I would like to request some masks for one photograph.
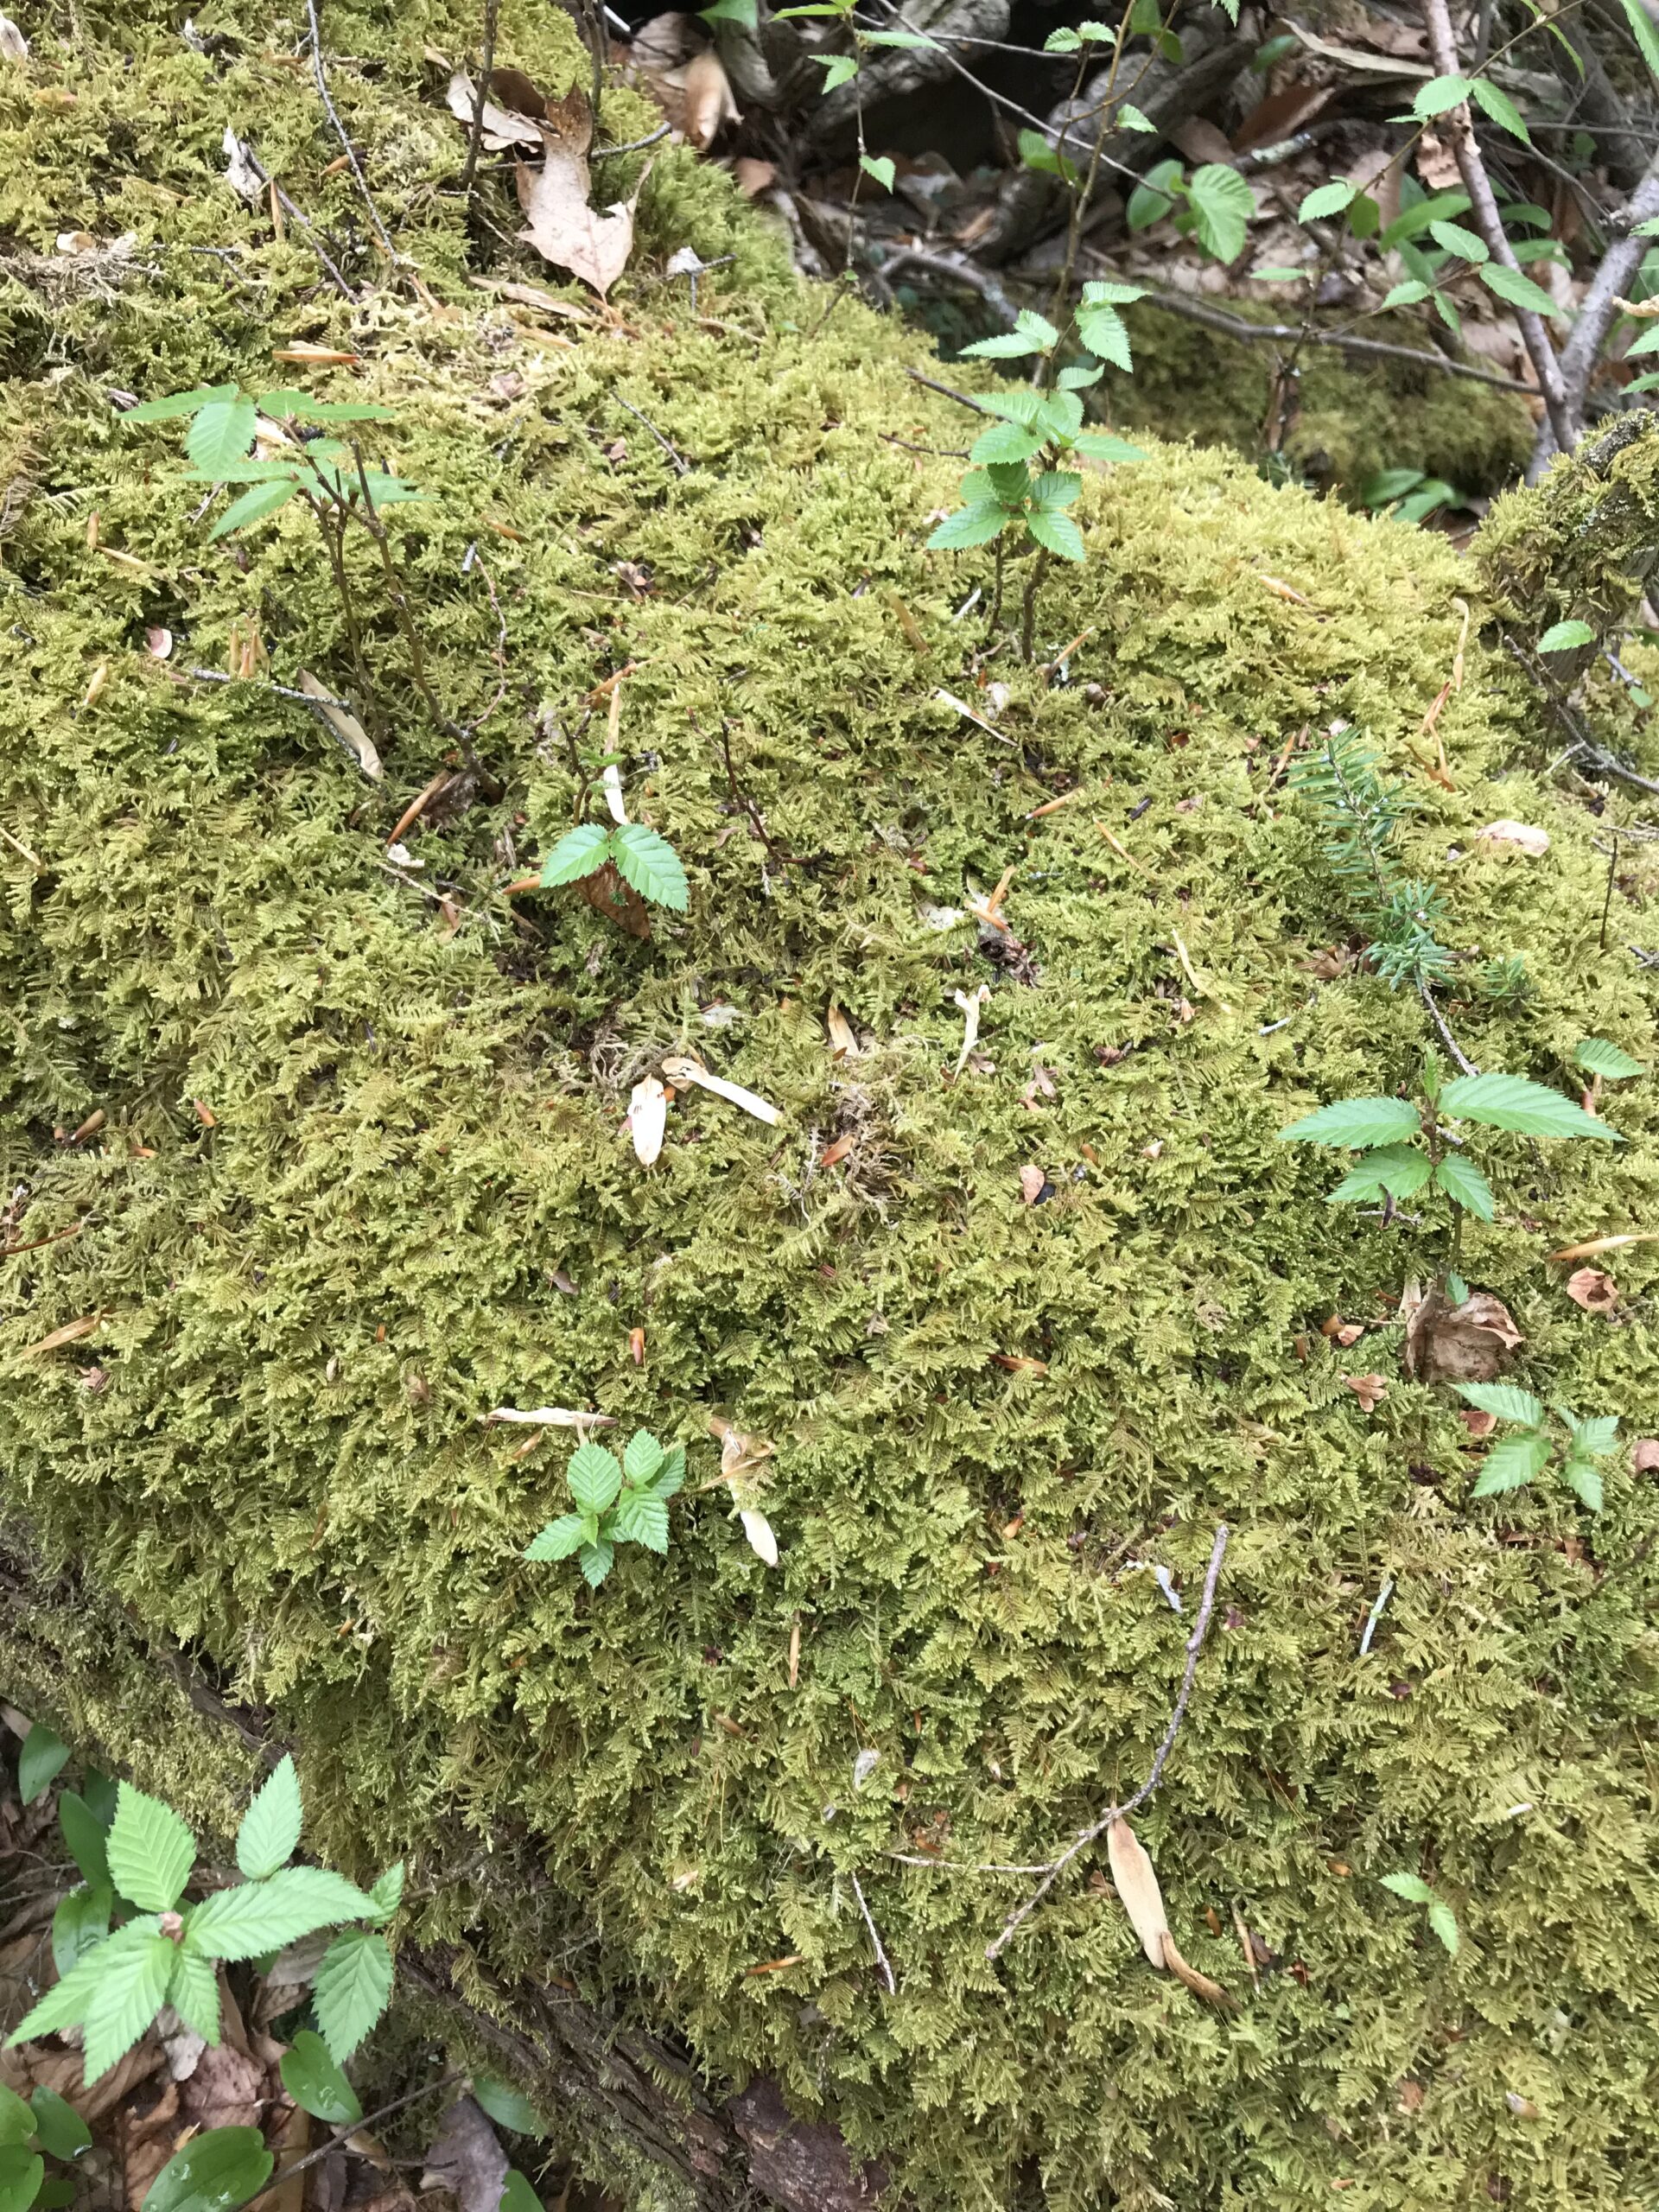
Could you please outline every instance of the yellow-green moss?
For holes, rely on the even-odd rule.
[[[119,86],[134,91],[134,169],[159,168],[178,201],[150,215],[153,273],[66,311],[54,351],[27,299],[14,311],[10,435],[36,486],[4,553],[10,652],[0,671],[0,1186],[31,1189],[28,1236],[79,1226],[0,1274],[0,1467],[9,1505],[163,1643],[177,1643],[300,1745],[318,1847],[335,1864],[411,1859],[410,1932],[534,1979],[559,1960],[622,2024],[681,2034],[716,2088],[772,2070],[926,2206],[1426,2206],[1638,2212],[1659,2189],[1652,1759],[1659,1513],[1650,1478],[1610,1472],[1608,1511],[1592,1526],[1563,1491],[1471,1505],[1468,1441],[1444,1394],[1399,1378],[1397,1297],[1442,1255],[1440,1224],[1384,1228],[1325,1207],[1322,1164],[1274,1134],[1311,1104],[1410,1077],[1426,1040],[1416,1003],[1358,974],[1322,984],[1306,963],[1350,936],[1344,899],[1270,766],[1304,728],[1363,727],[1409,783],[1414,864],[1445,885],[1457,941],[1526,956],[1532,997],[1501,1013],[1450,995],[1481,1064],[1560,1082],[1578,1036],[1653,1055],[1654,978],[1621,950],[1646,924],[1618,900],[1611,950],[1595,821],[1564,798],[1502,658],[1469,646],[1440,729],[1455,791],[1421,779],[1408,747],[1451,670],[1472,580],[1442,543],[1276,490],[1221,453],[1154,447],[1145,465],[1089,480],[1088,563],[1055,578],[1040,612],[1046,650],[1088,633],[1054,683],[1002,660],[1000,736],[963,720],[979,558],[927,555],[964,418],[904,378],[912,340],[855,304],[798,303],[766,237],[706,171],[662,164],[663,208],[613,328],[562,327],[568,348],[467,288],[460,207],[410,188],[407,246],[451,313],[378,290],[357,309],[214,183],[223,122],[256,111],[301,203],[355,219],[304,79],[258,57],[210,68],[157,16],[7,84],[0,191],[36,207],[36,246],[93,213],[79,110],[43,125],[40,86],[71,66],[107,126]],[[349,340],[358,371],[317,385],[400,410],[377,436],[429,497],[396,525],[449,712],[481,714],[496,685],[493,621],[475,544],[505,615],[507,691],[478,741],[486,779],[465,810],[408,835],[419,869],[388,868],[384,842],[405,804],[449,757],[364,563],[388,776],[373,787],[325,730],[279,696],[191,681],[256,614],[278,677],[352,681],[333,600],[302,516],[245,546],[207,544],[175,436],[122,427],[106,396],[262,375],[274,345]],[[1497,1138],[1487,1154],[1503,1197],[1491,1228],[1473,1227],[1465,1270],[1505,1299],[1550,1394],[1639,1427],[1659,1403],[1658,1255],[1619,1254],[1617,1325],[1581,1312],[1542,1255],[1655,1216],[1651,1085],[1628,1085],[1608,1109],[1633,1141],[1586,1158]],[[1145,1771],[1182,1663],[1195,1578],[1224,1516],[1235,1530],[1217,1627],[1165,1785],[1142,1823],[1184,1950],[1244,1999],[1209,2013],[1142,1959],[1119,1908],[1077,1871],[994,1967],[987,1944],[1019,1878],[910,1866],[919,1844],[962,1861],[1029,1861]],[[570,818],[563,734],[632,662],[621,695],[627,794],[670,836],[693,881],[685,919],[627,939],[571,899],[501,888]],[[691,1446],[667,1560],[628,1555],[594,1594],[517,1556],[561,1498],[568,1439],[483,1425],[499,1404],[597,1407]],[[398,16],[329,10],[331,52],[392,57],[378,77],[335,68],[343,107],[380,182],[385,148],[437,135],[418,43],[464,38],[437,6]],[[639,1168],[620,1124],[632,1080],[668,1050],[690,1048],[783,1109],[777,1130],[702,1095],[677,1101],[660,1165]],[[713,1473],[709,1414],[774,1440],[765,1497],[784,1551],[769,1573],[747,1547]],[[935,925],[1015,866],[1006,912],[1033,954],[1025,979],[990,964],[969,923]],[[1376,1878],[1419,1866],[1455,1901],[1466,1943],[1454,1963]],[[751,257],[709,280],[694,322],[652,279],[712,229]],[[991,982],[982,1057],[955,1082],[957,992]],[[509,1837],[545,1869],[540,1891],[504,1897],[480,1868]],[[1488,851],[1473,834],[1497,815],[1544,824],[1542,860]],[[1241,1973],[1235,1903],[1278,1962],[1253,1989]],[[882,1992],[849,1878],[859,1876],[899,1981]],[[243,283],[169,251],[211,226]],[[1373,1649],[1358,1632],[1384,1574],[1396,1582]],[[168,1788],[174,1752],[134,1743],[137,1770]],[[1346,1351],[1319,1333],[1333,1311],[1371,1332]],[[28,1348],[73,1318],[93,1332],[56,1354]],[[1344,1376],[1393,1378],[1368,1418]],[[832,1056],[833,1000],[867,1049]],[[1187,1612],[1166,1607],[1147,1567],[1185,1580]],[[1051,1194],[1022,1204],[1020,1170],[1047,1171]],[[147,627],[174,633],[170,661],[144,649]]]
[[[1493,493],[1515,478],[1530,453],[1535,431],[1524,402],[1498,391],[1406,363],[1368,361],[1315,346],[1303,351],[1283,453],[1314,483],[1356,498],[1368,478],[1386,468],[1414,466],[1471,493]],[[1253,458],[1260,455],[1274,398],[1275,349],[1219,334],[1146,302],[1133,309],[1135,374],[1112,386],[1114,415],[1123,425],[1170,438],[1235,448]],[[1376,326],[1371,334],[1421,344],[1419,330],[1390,323]],[[1273,310],[1230,300],[1228,311],[1252,319],[1273,321]]]

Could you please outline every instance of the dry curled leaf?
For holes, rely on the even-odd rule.
[[[607,1428],[616,1426],[615,1419],[599,1413],[549,1406],[529,1409],[518,1409],[503,1406],[493,1408],[486,1417],[488,1421],[548,1427],[569,1427],[582,1432],[590,1428]]]
[[[1496,846],[1512,848],[1529,856],[1539,857],[1548,850],[1551,841],[1548,833],[1541,828],[1505,818],[1491,823],[1477,833],[1477,842]]]
[[[101,1316],[94,1313],[64,1325],[35,1343],[25,1348],[20,1357],[29,1357],[46,1353],[90,1336],[98,1328]]]
[[[1108,1859],[1113,1882],[1148,1962],[1161,1970],[1166,1967],[1163,1939],[1167,1931],[1167,1919],[1154,1864],[1124,1817],[1112,1821],[1107,1829]]]
[[[496,152],[516,144],[535,149],[542,144],[542,134],[536,122],[524,114],[511,112],[508,108],[486,97],[484,105],[481,144],[485,149]],[[477,87],[465,73],[459,72],[451,77],[446,91],[446,103],[452,115],[470,131],[474,118]],[[507,73],[493,73],[491,89],[495,90],[499,77]],[[538,115],[544,111],[544,104],[535,111]]]
[[[472,2098],[462,2095],[447,2112],[440,2132],[429,2148],[421,2180],[422,2191],[442,2188],[454,2196],[461,2212],[497,2212],[508,2179],[508,2160],[486,2117]]]
[[[832,1050],[836,1057],[857,1057],[860,1049],[853,1027],[839,1006],[831,1001],[827,1009],[826,1025]]]
[[[667,1096],[663,1084],[655,1077],[645,1077],[632,1090],[628,1119],[634,1153],[641,1165],[648,1167],[655,1164],[661,1153],[665,1135]]]
[[[1586,1311],[1604,1316],[1609,1315],[1616,1309],[1618,1300],[1618,1287],[1612,1277],[1599,1270],[1586,1267],[1577,1270],[1567,1279],[1565,1287],[1568,1296]]]
[[[753,1091],[709,1073],[700,1062],[685,1056],[673,1056],[662,1061],[663,1071],[677,1084],[690,1083],[721,1097],[766,1123],[775,1126],[781,1119],[781,1110]]]
[[[1028,1206],[1035,1204],[1041,1196],[1048,1180],[1045,1172],[1039,1166],[1027,1165],[1020,1171],[1020,1181],[1023,1203]]]
[[[1372,1412],[1386,1395],[1389,1386],[1386,1378],[1379,1374],[1372,1373],[1358,1376],[1344,1376],[1343,1381],[1357,1397],[1363,1409],[1368,1413]]]
[[[301,668],[297,675],[298,688],[318,703],[319,711],[369,779],[380,780],[384,773],[378,751],[360,722],[349,709],[335,702],[333,694],[308,671]]]
[[[1632,1464],[1634,1471],[1639,1473],[1659,1470],[1659,1438],[1644,1438],[1636,1440],[1632,1454]]]
[[[515,177],[520,205],[527,219],[518,235],[546,260],[588,284],[603,298],[626,266],[633,244],[633,210],[638,196],[599,213],[589,206],[590,178],[587,156],[593,132],[592,104],[579,86],[548,109],[546,122],[538,126],[545,156],[539,169],[518,163]]]
[[[1470,1406],[1459,1408],[1459,1414],[1471,1440],[1481,1440],[1491,1433],[1496,1426],[1496,1416],[1491,1413]]]
[[[1364,1334],[1363,1324],[1344,1322],[1338,1314],[1333,1313],[1321,1325],[1320,1333],[1339,1347],[1349,1348]]]
[[[1659,1241],[1659,1231],[1611,1234],[1567,1246],[1549,1253],[1547,1256],[1551,1262],[1561,1262],[1595,1256],[1608,1251],[1641,1243]]]
[[[16,22],[7,16],[0,14],[0,58],[20,62],[29,60],[30,51],[28,40]]]
[[[156,659],[165,660],[171,655],[175,640],[170,631],[162,626],[150,626],[146,629],[145,637],[147,652]]]
[[[1187,1962],[1178,1948],[1169,1930],[1166,1927],[1162,1937],[1162,1948],[1165,1963],[1192,1993],[1217,2006],[1233,2007],[1236,2002],[1224,1988]]]
[[[682,130],[687,139],[698,151],[705,151],[727,123],[737,124],[741,118],[729,79],[718,54],[711,48],[695,56],[685,67],[681,90],[683,105]]]
[[[1416,1380],[1454,1382],[1493,1381],[1501,1372],[1510,1355],[1523,1340],[1507,1308],[1490,1293],[1476,1292],[1458,1306],[1452,1306],[1438,1286],[1423,1287],[1413,1282],[1402,1302],[1402,1317],[1405,1322],[1404,1364],[1407,1376]]]

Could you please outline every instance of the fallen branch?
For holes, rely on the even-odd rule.
[[[1462,1052],[1433,997],[1427,979],[1419,974],[1417,986],[1421,998],[1448,1052],[1463,1076],[1471,1077],[1479,1074],[1478,1069]]]
[[[282,2190],[292,2178],[326,2160],[361,2131],[369,2130],[396,2112],[421,2099],[466,2083],[467,2075],[453,2072],[385,2103],[359,2120],[350,2121],[337,2129],[319,2148],[276,2172],[268,2186],[249,2202],[254,2206]]]
[[[1477,229],[1493,260],[1517,276],[1524,276],[1504,230],[1465,102],[1440,118],[1440,127],[1451,143]],[[1575,438],[1566,400],[1560,364],[1541,315],[1516,306],[1513,313],[1533,366],[1555,441],[1562,452],[1570,451]],[[1443,78],[1459,74],[1456,46],[1446,0],[1423,0],[1424,18],[1435,72]]]
[[[934,379],[911,365],[906,365],[906,372],[911,378],[925,387],[978,413],[988,416],[994,411],[981,401]]]
[[[356,304],[358,296],[327,253],[315,226],[259,160],[250,141],[238,140],[238,151],[255,176],[274,194],[283,211],[305,232],[325,270],[348,302]]]
[[[1402,360],[1458,378],[1535,398],[1535,387],[1516,378],[1453,359],[1435,350],[1413,347],[1344,331],[1317,329],[1305,331],[1301,327],[1279,323],[1258,323],[1157,288],[1146,288],[1145,302],[1231,337],[1254,342],[1298,340],[1307,345],[1328,346],[1363,356]]]
[[[1011,328],[1016,323],[1019,310],[998,280],[965,258],[912,246],[901,247],[887,256],[879,265],[879,273],[887,279],[901,266],[912,265],[954,279],[982,296]]]
[[[1195,1677],[1197,1662],[1210,1626],[1219,1572],[1230,1533],[1224,1522],[1217,1526],[1205,1579],[1198,1615],[1186,1644],[1184,1674],[1176,1703],[1145,1782],[1125,1802],[1111,1805],[1098,1821],[1079,1834],[1075,1841],[1048,1866],[1043,1879],[1030,1897],[1007,1917],[999,1935],[985,1948],[987,1961],[995,1960],[1075,1858],[1108,1830],[1114,1822],[1137,1810],[1156,1789],[1185,1715]]]

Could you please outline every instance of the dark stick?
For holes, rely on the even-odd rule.
[[[1603,952],[1606,950],[1607,931],[1614,884],[1618,847],[1618,832],[1616,828],[1611,830],[1612,843],[1610,855],[1606,888],[1599,933],[1599,948]]]
[[[341,145],[379,241],[387,256],[395,264],[400,257],[379,215],[352,142],[334,105],[327,89],[318,11],[318,0],[306,0],[312,48],[315,81],[321,102]]]
[[[1536,685],[1541,683],[1554,713],[1578,750],[1587,756],[1592,765],[1603,773],[1612,775],[1650,793],[1659,796],[1659,783],[1627,768],[1597,744],[1572,709],[1551,673],[1506,632],[1503,633],[1504,646]]]
[[[239,141],[240,149],[256,175],[273,191],[283,210],[306,232],[327,273],[347,301],[356,304],[357,295],[327,254],[314,226],[259,160],[249,141]]]
[[[647,429],[669,456],[677,473],[683,476],[689,473],[690,466],[668,439],[645,415],[618,394],[613,394],[619,404]]]
[[[1012,328],[1020,312],[997,279],[964,258],[915,247],[902,246],[885,257],[879,268],[878,274],[889,279],[895,270],[909,264],[954,279],[984,298]]]
[[[1560,367],[1570,427],[1581,429],[1589,385],[1608,333],[1619,311],[1617,302],[1630,292],[1651,241],[1632,234],[1616,239],[1609,248],[1578,308],[1573,331],[1560,355]],[[1633,227],[1659,213],[1659,153],[1656,153],[1625,208],[1624,217]],[[1551,423],[1541,424],[1529,473],[1529,480],[1536,480],[1558,446]]]
[[[645,137],[620,145],[594,149],[588,157],[591,162],[642,150],[657,143],[670,133],[673,126],[665,121]]]
[[[1474,1076],[1480,1072],[1460,1049],[1433,995],[1426,978],[1420,972],[1416,980],[1420,995],[1449,1053],[1463,1075]]]
[[[931,390],[981,414],[990,414],[994,411],[980,401],[931,378],[907,364],[906,372],[912,380]]]
[[[463,195],[470,194],[476,173],[484,128],[484,114],[493,69],[499,18],[499,0],[486,0],[480,79],[476,92],[461,188]]]
[[[1185,1647],[1185,1662],[1181,1687],[1167,1726],[1154,1758],[1147,1778],[1135,1793],[1122,1804],[1114,1804],[1050,1865],[1043,1880],[1033,1895],[1007,1918],[1000,1934],[986,1947],[985,1958],[993,1961],[1047,1893],[1071,1860],[1102,1835],[1114,1821],[1137,1810],[1156,1789],[1183,1719],[1193,1685],[1198,1659],[1210,1626],[1219,1572],[1230,1533],[1224,1522],[1217,1529],[1198,1618]]]

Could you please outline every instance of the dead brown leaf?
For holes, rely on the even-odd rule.
[[[705,150],[728,123],[737,124],[741,118],[730,81],[717,53],[710,48],[695,56],[685,67],[682,88],[683,105],[683,130],[687,140],[700,151]]]
[[[160,2042],[147,2035],[92,2085],[85,2085],[80,2051],[48,2050],[37,2044],[26,2044],[3,2053],[5,2063],[0,2076],[8,2087],[27,2098],[37,2088],[48,2088],[72,2102],[89,2125],[95,2124],[122,2103],[134,2088],[163,2066],[164,2056]]]
[[[1636,1440],[1632,1455],[1633,1470],[1637,1472],[1647,1472],[1659,1470],[1659,1439],[1645,1438]]]
[[[1107,1828],[1108,1857],[1112,1880],[1148,1961],[1162,1971],[1166,1964],[1163,1940],[1167,1931],[1166,1915],[1154,1864],[1125,1818],[1114,1820]]]
[[[567,270],[604,297],[626,266],[633,244],[633,209],[639,195],[599,213],[588,204],[591,184],[587,156],[593,137],[592,103],[580,86],[573,86],[562,100],[551,105],[539,130],[545,156],[539,169],[520,163],[516,168],[517,189],[527,224],[518,235],[552,264]]]
[[[1023,1204],[1032,1206],[1039,1199],[1047,1183],[1046,1173],[1040,1166],[1027,1165],[1020,1171],[1020,1181]]]
[[[1568,1279],[1565,1286],[1568,1296],[1586,1311],[1606,1317],[1616,1309],[1618,1300],[1618,1287],[1612,1277],[1599,1270],[1587,1267],[1578,1269]]]
[[[270,2145],[276,2156],[276,2170],[264,2202],[264,2212],[304,2212],[307,2183],[305,2173],[290,2173],[287,2171],[305,2157],[310,2144],[310,2114],[296,2104],[290,2107],[279,2134]]]
[[[117,2113],[115,2133],[127,2205],[140,2207],[151,2184],[172,2156],[180,2125],[180,2097],[177,2084],[167,2083],[158,2101],[148,2113],[137,2113],[124,2104]],[[77,2105],[84,2118],[87,2116],[86,2105]]]
[[[1431,128],[1426,128],[1421,135],[1414,163],[1420,177],[1434,192],[1457,190],[1461,179],[1455,156],[1443,138]]]
[[[542,143],[542,133],[537,123],[525,114],[514,112],[487,98],[485,101],[481,143],[486,149],[497,152],[515,144],[535,149]],[[445,99],[450,112],[470,130],[475,112],[476,86],[465,73],[458,72],[449,79]],[[499,77],[510,73],[493,73],[493,89]],[[544,111],[544,103],[535,112],[538,116]]]
[[[1459,1408],[1459,1416],[1463,1422],[1471,1440],[1480,1440],[1489,1435],[1496,1427],[1496,1416],[1490,1413],[1471,1407]]]
[[[29,1357],[46,1353],[90,1336],[99,1326],[101,1316],[95,1313],[64,1325],[32,1345],[26,1348],[20,1356]]]
[[[734,181],[746,199],[753,200],[771,188],[777,180],[778,169],[774,163],[753,156],[741,156],[734,162],[732,171]]]
[[[1312,121],[1332,98],[1334,87],[1316,86],[1299,77],[1257,103],[1234,133],[1231,151],[1237,155],[1258,147],[1278,144]]]
[[[1363,1325],[1343,1322],[1339,1314],[1333,1313],[1320,1325],[1320,1333],[1328,1339],[1343,1348],[1350,1347],[1364,1334]]]
[[[359,720],[350,710],[334,702],[334,695],[306,669],[300,669],[297,678],[299,689],[318,702],[321,713],[348,750],[357,760],[365,774],[374,781],[382,779],[383,768],[377,749]]]
[[[855,1030],[840,1007],[832,1001],[827,1008],[826,1025],[832,1050],[836,1057],[856,1057],[860,1051]]]
[[[257,2061],[226,2044],[205,2047],[188,2079],[180,2085],[183,2110],[190,2120],[203,2129],[230,2126],[257,2126],[267,2101],[266,2070]]]
[[[1523,1340],[1507,1308],[1488,1292],[1475,1292],[1459,1306],[1451,1306],[1437,1285],[1425,1290],[1414,1282],[1402,1300],[1402,1317],[1405,1320],[1404,1363],[1406,1374],[1413,1379],[1457,1382],[1492,1381],[1498,1376],[1511,1353]]]
[[[1166,1928],[1162,1936],[1162,1948],[1165,1963],[1192,1993],[1218,2006],[1231,2008],[1236,2002],[1224,1987],[1189,1964],[1179,1950],[1170,1932]]]
[[[1373,1373],[1357,1376],[1345,1376],[1341,1380],[1353,1392],[1363,1410],[1368,1413],[1372,1412],[1387,1395],[1388,1386],[1387,1379],[1379,1374]]]
[[[1488,824],[1477,833],[1477,842],[1496,846],[1511,848],[1532,857],[1540,857],[1549,849],[1551,840],[1548,833],[1541,828],[1503,817]]]
[[[461,2212],[498,2212],[509,2170],[507,2158],[485,2113],[470,2097],[461,2096],[448,2108],[439,2133],[428,2150],[421,2183],[422,2190],[442,2188],[453,2194]]]

